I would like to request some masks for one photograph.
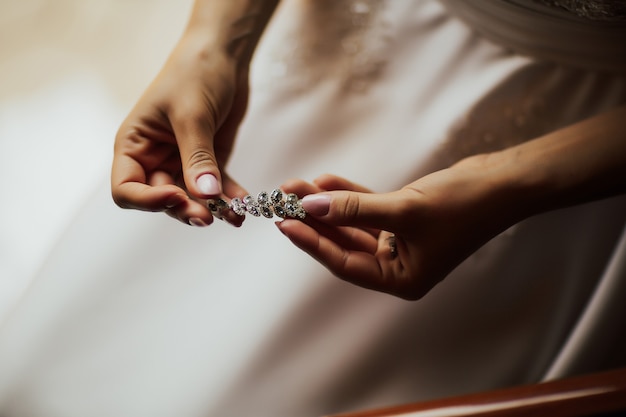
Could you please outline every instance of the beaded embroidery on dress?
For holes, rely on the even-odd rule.
[[[619,21],[626,22],[626,2],[619,0],[535,0],[536,2],[562,10],[580,17],[592,20],[605,21]]]
[[[286,38],[270,52],[271,60],[268,81],[273,82],[279,81],[294,90],[306,89],[325,79],[336,79],[345,91],[364,92],[373,81],[380,77],[385,70],[386,57],[386,47],[393,35],[391,25],[387,16],[387,0],[352,0],[348,1],[320,0],[318,1],[302,1],[298,3],[300,13],[307,18],[297,20],[304,23],[305,27],[297,26],[291,27]]]

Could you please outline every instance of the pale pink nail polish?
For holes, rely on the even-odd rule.
[[[196,183],[197,187],[203,194],[208,195],[217,195],[221,194],[220,186],[215,176],[211,174],[204,174],[197,178]]]
[[[303,197],[302,202],[302,206],[307,213],[316,216],[323,216],[329,213],[330,203],[331,197],[327,194],[311,194]]]

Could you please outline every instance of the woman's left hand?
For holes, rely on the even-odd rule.
[[[344,179],[332,176],[322,176],[311,185],[299,180],[284,185],[284,190],[304,196],[303,206],[309,214],[306,221],[286,220],[279,224],[279,229],[299,247],[314,257],[340,278],[361,286],[411,299],[417,299],[423,296],[471,254],[492,238],[523,219],[542,212],[626,193],[626,142],[623,134],[626,117],[626,106],[622,106],[527,142],[489,154],[471,156],[450,167],[425,176],[397,191],[385,194],[375,194]]]
[[[489,170],[485,168],[485,158],[475,157],[444,170],[436,172],[420,179],[395,192],[376,194],[343,178],[324,174],[312,184],[297,180],[290,181],[281,187],[286,191],[303,196],[303,205],[308,214],[306,221],[285,220],[278,224],[279,229],[297,246],[319,261],[338,277],[360,286],[409,299],[420,299],[467,257],[493,237],[515,223],[524,215],[510,211],[513,201],[501,193],[498,186],[489,180]]]

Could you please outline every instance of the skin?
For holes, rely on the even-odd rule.
[[[219,197],[228,198],[245,195],[246,191],[225,170],[239,125],[247,108],[249,63],[255,47],[278,1],[262,0],[240,0],[220,1],[198,0],[195,5],[187,28],[162,69],[119,128],[115,142],[111,181],[113,199],[120,207],[149,211],[162,211],[184,223],[202,226],[212,223],[213,217],[206,206],[206,199]],[[203,189],[197,180],[203,176],[214,180],[212,190]],[[225,220],[239,227],[244,218],[228,212]]]
[[[409,299],[417,299],[423,296],[463,260],[490,239],[521,220],[545,211],[617,195],[626,191],[626,107],[622,107],[520,145],[495,153],[470,157],[446,169],[433,173],[391,193],[377,194],[347,180],[328,174],[311,183],[295,179],[283,185],[283,190],[305,196],[303,203],[309,215],[306,221],[288,220],[278,223],[279,229],[297,246],[315,258],[337,276],[357,285]],[[204,226],[211,224],[214,218],[206,206],[206,199],[243,197],[248,192],[225,171],[238,129],[247,109],[249,63],[256,45],[278,2],[270,0],[197,0],[186,30],[161,71],[123,122],[116,136],[111,181],[113,199],[120,207],[148,211],[162,211],[186,224]],[[223,220],[240,227],[243,218],[229,211]],[[392,253],[389,242],[394,242],[397,254]]]
[[[297,246],[319,261],[338,277],[357,285],[412,300],[421,298],[466,258],[493,237],[521,220],[546,211],[609,197],[626,192],[626,138],[625,134],[626,106],[617,109],[517,146],[495,153],[469,157],[450,167],[423,177],[397,191],[381,194],[375,194],[345,179],[330,175],[321,176],[312,184],[294,179],[283,186],[286,191],[311,196],[303,198],[303,206],[309,212],[308,221],[286,220],[276,225]],[[397,256],[393,256],[388,240],[394,234]],[[320,196],[326,196],[327,205],[320,204]]]

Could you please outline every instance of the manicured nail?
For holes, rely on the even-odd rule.
[[[282,234],[286,234],[285,233],[282,228],[281,225],[282,225],[282,221],[278,221],[274,222],[274,223],[279,230]]]
[[[239,228],[242,224],[242,223],[245,219],[245,217],[236,215],[234,212],[229,212],[221,219],[223,220],[228,224],[234,227]]]
[[[203,174],[196,180],[196,184],[198,188],[203,194],[208,195],[217,195],[221,194],[220,186],[215,176],[211,174]]]
[[[179,194],[177,194],[168,198],[165,205],[166,209],[170,209],[182,203],[187,199],[186,196],[183,196]]]
[[[195,217],[191,217],[193,218],[189,218],[189,224],[193,226],[200,227],[204,227],[208,226],[202,219]]]
[[[306,196],[302,198],[302,206],[307,213],[316,216],[323,216],[328,214],[329,210],[331,197],[327,194],[312,194]]]

